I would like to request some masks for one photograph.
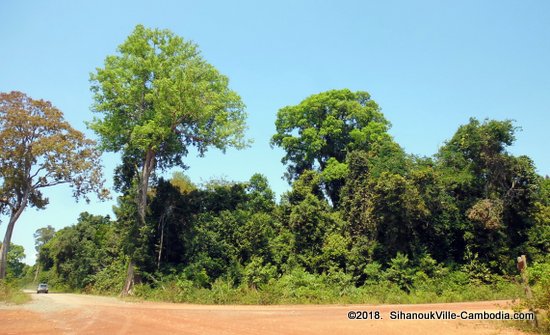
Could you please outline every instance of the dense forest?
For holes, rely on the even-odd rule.
[[[366,294],[379,294],[382,301],[393,291],[408,293],[422,290],[434,295],[431,300],[475,299],[509,294],[520,294],[505,283],[519,282],[515,257],[525,253],[540,277],[548,273],[550,242],[550,178],[537,175],[531,160],[525,156],[515,157],[505,150],[514,142],[517,129],[511,121],[471,120],[457,130],[432,158],[406,154],[388,133],[389,123],[367,93],[336,90],[311,96],[298,105],[280,109],[277,120],[277,132],[272,139],[273,144],[283,147],[288,154],[282,160],[288,167],[287,176],[292,188],[277,202],[266,178],[260,174],[253,175],[247,183],[213,180],[203,185],[195,185],[181,172],[175,172],[170,179],[156,178],[150,191],[145,225],[136,230],[134,194],[130,185],[119,185],[124,193],[115,209],[116,219],[82,213],[76,224],[59,231],[40,248],[38,263],[41,269],[40,279],[63,287],[91,292],[120,292],[125,276],[129,252],[134,254],[137,270],[135,293],[146,295],[156,290],[165,291],[164,299],[179,301],[199,301],[204,296],[192,297],[192,289],[246,289],[267,292],[258,302],[294,301],[337,301],[341,295],[360,295],[346,299],[359,302]],[[362,295],[352,290],[369,287]],[[470,294],[465,296],[464,287],[471,287]],[[281,297],[270,290],[285,291]]]
[[[8,274],[50,283],[53,289],[116,294],[123,293],[150,298],[208,303],[368,302],[451,301],[471,299],[511,298],[524,295],[515,261],[519,255],[527,255],[531,279],[538,308],[548,308],[550,293],[550,178],[538,175],[533,162],[528,156],[514,156],[507,150],[515,141],[519,127],[509,120],[471,120],[457,129],[432,157],[419,157],[406,152],[389,134],[390,124],[369,94],[345,89],[328,91],[310,96],[297,105],[279,109],[271,144],[284,150],[283,162],[290,189],[277,200],[265,176],[255,173],[246,183],[215,179],[198,186],[184,175],[184,160],[189,147],[196,147],[201,155],[209,148],[246,147],[243,106],[237,94],[227,88],[228,80],[195,53],[196,47],[166,31],[150,30],[140,26],[119,49],[120,55],[107,57],[105,67],[92,74],[93,111],[102,115],[88,125],[100,136],[99,149],[121,153],[122,160],[115,172],[115,187],[119,194],[113,217],[82,213],[75,224],[55,232],[50,226],[36,231],[38,258],[35,267],[16,270],[23,251],[12,247],[12,263],[8,262]],[[189,72],[166,71],[162,66],[177,66],[183,57]],[[181,90],[196,98],[185,100],[178,95]],[[175,171],[170,179],[162,177],[161,171]]]

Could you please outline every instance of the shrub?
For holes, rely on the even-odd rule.
[[[535,263],[527,269],[527,274],[532,290],[532,298],[525,301],[524,307],[536,310],[538,316],[539,328],[543,331],[550,332],[550,262],[546,262],[544,263]]]
[[[122,289],[123,284],[125,280],[126,274],[126,268],[125,264],[126,260],[123,258],[117,258],[115,261],[104,268],[100,271],[93,275],[91,280],[93,284],[92,283],[91,293],[112,294],[118,294]]]
[[[398,285],[404,291],[408,292],[412,289],[414,269],[410,266],[408,256],[404,254],[398,253],[395,258],[391,259],[390,263],[390,267],[386,271],[386,278],[390,281]]]
[[[243,275],[243,281],[247,284],[249,288],[256,289],[261,285],[266,284],[270,278],[275,278],[277,269],[276,267],[268,263],[264,265],[264,261],[262,257],[253,256],[249,264],[244,268]]]
[[[31,297],[27,294],[23,293],[22,291],[15,287],[13,283],[9,283],[4,280],[0,280],[0,302],[4,302],[18,304],[22,304],[27,302],[31,300]]]

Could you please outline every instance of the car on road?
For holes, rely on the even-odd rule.
[[[44,283],[40,283],[37,288],[37,294],[42,293],[46,293],[47,295],[48,291],[48,285]]]

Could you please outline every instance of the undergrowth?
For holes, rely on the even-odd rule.
[[[9,283],[0,279],[0,302],[3,302],[11,304],[22,304],[27,302],[31,300],[31,297],[27,294],[23,292],[13,283]]]
[[[409,290],[405,290],[397,284],[390,281],[369,282],[359,287],[354,286],[350,278],[340,272],[333,275],[314,275],[299,269],[284,275],[277,279],[271,279],[267,282],[256,287],[251,287],[243,283],[237,285],[230,280],[218,279],[209,287],[198,287],[191,281],[183,277],[167,278],[158,282],[154,285],[148,284],[139,284],[134,287],[134,296],[148,300],[208,304],[258,304],[262,305],[271,304],[378,304],[382,303],[393,304],[433,303],[485,300],[514,299],[524,296],[521,286],[514,282],[498,279],[491,283],[471,283],[468,278],[457,273],[452,273],[443,278],[435,279],[424,279],[413,284]]]

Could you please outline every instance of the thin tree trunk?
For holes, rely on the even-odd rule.
[[[160,234],[161,232],[160,239],[160,243],[158,251],[157,264],[157,269],[160,269],[160,266],[162,254],[164,235],[164,231],[166,223],[167,219],[168,220],[172,213],[173,207],[171,204],[164,212],[161,216],[159,222]]]
[[[5,279],[6,275],[7,263],[7,256],[9,249],[13,232],[14,227],[16,222],[25,208],[27,203],[27,197],[25,197],[22,202],[20,206],[13,209],[10,218],[2,245],[0,248],[0,280]]]
[[[150,177],[156,162],[156,153],[152,149],[148,149],[146,155],[138,185],[138,197],[137,201],[138,219],[138,226],[142,228],[145,224],[145,222],[147,203],[147,195]],[[130,293],[134,284],[135,266],[134,256],[130,254],[130,258],[127,271],[127,275],[121,296],[126,296]]]
[[[138,196],[138,213],[140,221],[140,225],[142,226],[145,224],[145,220],[147,204],[147,195],[149,184],[149,180],[155,164],[155,158],[156,154],[153,150],[149,149],[146,154],[145,160],[142,171],[139,185]]]
[[[38,275],[40,271],[40,265],[37,261],[36,264],[36,268],[35,275],[33,280],[33,284],[36,284],[37,282]]]
[[[158,252],[157,266],[157,270],[161,269],[160,268],[160,264],[162,255],[163,242],[164,230],[164,222],[162,222],[161,225],[161,229],[160,244]]]
[[[134,269],[135,265],[133,260],[134,259],[130,258],[127,270],[127,275],[124,287],[123,288],[121,295],[122,296],[124,297],[130,294],[132,288],[134,283]]]
[[[15,222],[15,220],[10,219],[10,221],[8,225],[2,245],[0,248],[0,280],[5,279],[6,275],[7,261],[7,255],[8,253],[14,226]]]

